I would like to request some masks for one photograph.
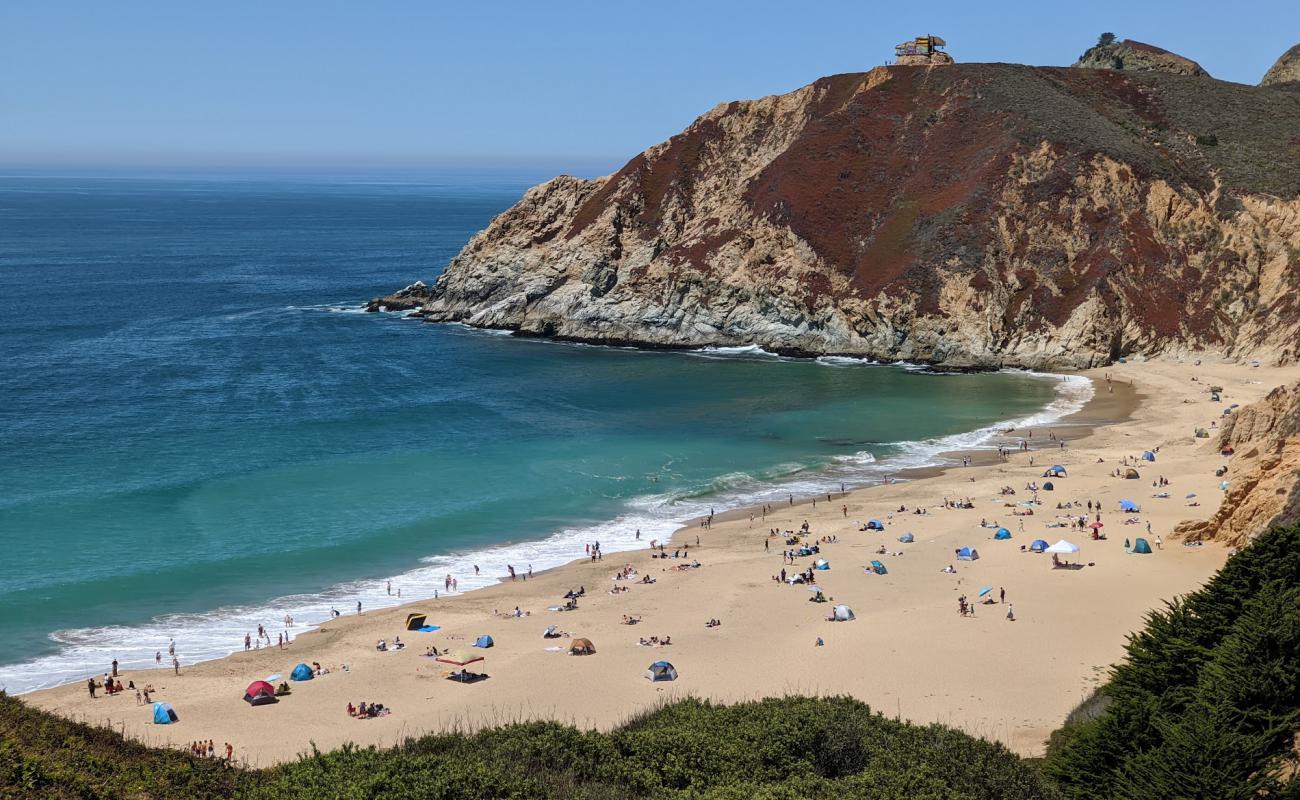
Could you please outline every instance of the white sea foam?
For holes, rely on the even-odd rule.
[[[20,664],[0,666],[0,688],[19,693],[80,679],[103,672],[115,657],[124,670],[154,666],[155,653],[161,651],[164,666],[169,665],[168,642],[174,639],[182,664],[222,657],[242,647],[243,637],[262,623],[274,636],[284,630],[283,619],[288,614],[296,621],[290,632],[295,637],[329,619],[333,609],[354,614],[358,599],[368,611],[444,594],[444,578],[450,574],[458,580],[458,594],[491,585],[504,578],[510,564],[520,573],[551,568],[584,556],[584,545],[598,540],[606,554],[649,547],[652,541],[665,541],[687,522],[710,513],[825,494],[846,487],[868,486],[905,469],[942,464],[942,453],[993,447],[1004,429],[1046,425],[1080,410],[1093,395],[1092,382],[1083,377],[1028,373],[1056,383],[1056,398],[1038,413],[969,432],[889,445],[897,452],[878,462],[869,451],[838,456],[827,465],[811,470],[799,464],[780,465],[760,477],[741,472],[726,474],[691,490],[639,496],[626,501],[626,511],[612,520],[560,530],[542,538],[503,543],[479,550],[428,556],[417,568],[393,577],[340,583],[317,594],[288,595],[255,607],[225,607],[198,614],[165,614],[141,625],[88,627],[51,633],[58,651]],[[274,671],[287,671],[295,660],[290,650]],[[386,594],[389,580],[395,595]]]

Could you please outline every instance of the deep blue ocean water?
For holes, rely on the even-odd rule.
[[[600,540],[608,551],[643,546],[702,512],[878,480],[887,471],[933,461],[941,450],[981,444],[994,422],[1062,413],[1080,396],[1057,397],[1061,381],[1011,373],[945,376],[837,359],[794,361],[747,350],[666,353],[557,344],[359,312],[362,302],[419,278],[429,281],[469,238],[541,177],[461,174],[384,180],[326,176],[0,177],[0,629],[0,684],[14,693],[103,671],[111,659],[143,665],[173,637],[184,662],[230,653],[261,622],[276,632],[286,612],[303,628],[337,608],[385,605],[388,579],[409,599],[428,596],[452,573],[465,591],[497,579],[509,563],[541,569],[581,556],[584,542]]]

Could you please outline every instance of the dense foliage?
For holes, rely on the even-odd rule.
[[[1110,682],[1053,737],[1044,771],[1070,799],[1108,799],[1300,797],[1300,781],[1289,780],[1300,766],[1295,743],[1300,727],[1300,526],[1271,530],[1236,556],[1203,588],[1151,614],[1146,629],[1130,639],[1127,659],[1115,669]]]
[[[585,732],[555,723],[515,724],[470,735],[451,734],[414,739],[395,749],[346,748],[263,771],[228,770],[174,751],[151,749],[125,741],[111,731],[80,726],[32,709],[11,698],[0,698],[0,797],[240,797],[268,800],[284,798],[619,798],[640,797],[743,798],[942,798],[1055,798],[1033,769],[1000,746],[939,726],[920,727],[885,719],[853,699],[786,698],[724,707],[691,700],[669,705],[609,733]]]

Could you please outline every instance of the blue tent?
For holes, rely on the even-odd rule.
[[[829,570],[830,568],[829,562],[823,559],[818,559],[814,564],[814,569],[821,571],[824,570]]]
[[[979,557],[978,551],[969,547],[961,547],[957,553],[957,558],[960,560],[966,560],[970,561],[977,560]]]
[[[668,681],[676,680],[679,675],[671,663],[664,661],[657,661],[650,665],[645,674],[646,678],[653,682]]]
[[[914,534],[910,533],[906,533],[899,537],[898,541],[902,543],[910,543],[914,542]]]
[[[312,668],[305,663],[298,663],[291,672],[290,679],[294,681],[306,681],[311,680],[315,677]]]
[[[489,635],[481,635],[476,640],[473,646],[481,648],[491,648],[494,644],[493,638]]]
[[[871,519],[867,524],[866,528],[873,530],[884,530],[884,524],[880,520],[876,519]]]
[[[154,724],[171,724],[178,721],[178,716],[170,704],[161,702],[153,703],[153,720]]]
[[[1066,475],[1066,469],[1062,465],[1056,464],[1058,465],[1053,465],[1049,471],[1051,473],[1058,477]]]
[[[871,566],[874,573],[882,575],[887,574],[887,570],[884,564],[877,560],[871,560]]]
[[[1007,540],[1012,538],[1011,532],[1005,528],[999,528],[994,535],[994,539],[999,540]]]
[[[1121,499],[1119,503],[1121,510],[1125,512],[1139,512],[1140,508],[1137,504],[1130,500]]]
[[[1041,553],[1050,545],[1045,540],[1037,539],[1031,543],[1030,548],[1031,551]]]
[[[1042,487],[1044,491],[1054,491],[1054,484],[1050,481],[1045,481]]]
[[[1139,554],[1151,554],[1152,552],[1149,544],[1145,538],[1137,538],[1134,546],[1132,552]]]
[[[1145,451],[1142,455],[1143,460],[1152,462],[1156,461],[1154,452],[1150,451]]]

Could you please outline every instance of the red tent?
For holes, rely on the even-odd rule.
[[[247,688],[244,697],[245,701],[253,705],[258,705],[277,702],[275,695],[275,689],[271,684],[265,681],[258,680],[250,684]]]

